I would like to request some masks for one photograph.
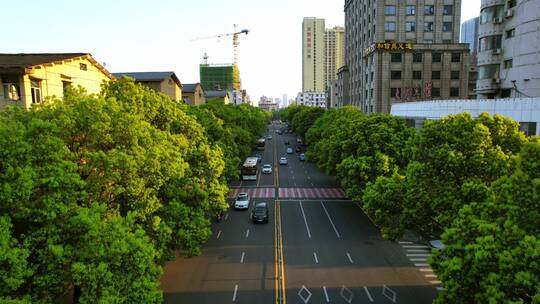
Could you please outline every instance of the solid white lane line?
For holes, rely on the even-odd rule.
[[[428,281],[432,284],[441,284],[441,281],[437,280]]]
[[[300,202],[300,206],[304,221],[306,229],[307,229],[308,237],[311,238],[311,234],[310,231],[305,215],[302,204],[302,202]]]
[[[400,241],[397,243],[402,244],[415,244],[413,242],[407,241]]]
[[[327,291],[325,286],[323,286],[323,290],[325,295],[326,301],[328,303],[330,302],[329,297],[327,293]]]
[[[436,278],[438,277],[434,274],[425,274],[424,276],[427,278]]]
[[[368,298],[370,301],[370,302],[374,302],[374,301],[369,291],[365,285],[364,288],[364,289]]]
[[[427,258],[411,258],[410,261],[415,262],[426,262],[427,260]]]
[[[217,235],[216,239],[220,239],[219,238],[222,232],[220,229]]]
[[[234,293],[233,294],[232,301],[235,302],[236,300],[237,293],[238,289],[238,285],[235,285]]]
[[[324,210],[334,230],[338,238],[342,238],[341,237],[334,224],[327,210],[322,201],[320,201],[320,203]]]
[[[317,265],[319,263],[318,258],[316,252],[313,252],[314,258]]]
[[[431,253],[431,251],[430,250],[422,249],[406,249],[407,253]]]
[[[347,252],[346,254],[351,264],[353,264],[354,263],[351,257],[350,253]]]
[[[407,257],[428,257],[432,254],[428,253],[424,253],[420,254],[421,253],[416,253],[414,254],[406,254]]]
[[[243,263],[244,262],[245,252],[242,252],[242,254],[241,258],[240,263]]]
[[[414,265],[417,267],[427,267],[430,265],[426,263],[415,263]]]
[[[428,249],[429,251],[429,247],[424,245],[402,245],[403,248],[413,248],[424,249]]]
[[[227,220],[229,215],[230,214],[226,213],[224,219],[225,220]]]
[[[422,272],[432,272],[434,271],[430,268],[420,268],[419,270]]]
[[[250,230],[248,229],[247,229],[245,237],[248,238]]]

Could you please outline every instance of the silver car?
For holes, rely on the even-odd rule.
[[[281,157],[279,161],[279,164],[282,165],[287,165],[288,163],[287,158],[285,157]]]
[[[262,168],[262,173],[267,174],[273,173],[272,172],[272,166],[269,164],[264,164]]]
[[[235,201],[234,206],[235,209],[248,209],[249,207],[249,203],[250,199],[248,193],[242,192],[240,193],[239,193]]]

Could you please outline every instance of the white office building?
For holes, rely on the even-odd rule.
[[[296,105],[301,105],[313,107],[318,107],[325,108],[327,107],[326,100],[326,92],[324,91],[310,91],[308,92],[302,92],[298,93],[296,100]]]

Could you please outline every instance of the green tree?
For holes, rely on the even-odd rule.
[[[306,132],[308,131],[318,118],[322,116],[326,110],[319,107],[302,107],[300,111],[293,116],[292,123],[292,128],[298,136],[299,136],[303,139],[305,139]]]
[[[524,146],[518,158],[518,169],[510,176],[503,176],[494,182],[487,200],[473,202],[463,207],[443,236],[443,241],[447,246],[443,249],[434,253],[431,263],[446,289],[437,298],[436,303],[523,303],[522,299],[526,294],[534,298],[533,303],[540,303],[540,147],[540,143],[531,143]]]

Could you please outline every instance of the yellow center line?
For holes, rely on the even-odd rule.
[[[286,304],[286,298],[285,277],[284,265],[283,246],[282,228],[281,221],[281,212],[279,202],[278,200],[278,210],[280,222],[279,223],[279,232],[280,241],[281,269],[281,274],[282,278],[281,282],[282,286],[282,304]]]
[[[277,232],[277,204],[275,204],[274,209],[274,228],[275,252],[275,294],[276,304],[279,304],[278,299],[279,301],[278,289],[279,287],[278,282],[279,278],[278,273],[278,253]]]

